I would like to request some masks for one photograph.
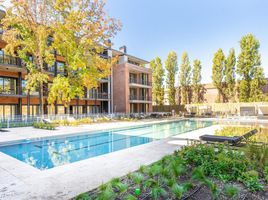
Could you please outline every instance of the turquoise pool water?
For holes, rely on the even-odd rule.
[[[212,122],[208,121],[182,120],[181,121],[177,121],[130,127],[126,128],[116,129],[87,133],[76,135],[67,136],[59,138],[52,138],[40,140],[24,141],[18,144],[11,144],[3,146],[0,146],[0,151],[19,160],[24,162],[37,168],[43,170],[70,163],[101,155],[135,146],[145,144],[157,140],[205,127],[211,126]]]

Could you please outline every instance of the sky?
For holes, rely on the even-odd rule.
[[[109,16],[119,19],[123,25],[122,29],[113,40],[114,45],[113,48],[118,49],[121,45],[126,45],[128,53],[132,55],[149,61],[157,56],[161,57],[163,64],[170,51],[175,51],[178,56],[178,65],[180,65],[182,52],[187,51],[191,62],[195,59],[201,60],[202,66],[202,83],[211,83],[212,65],[213,54],[221,47],[227,56],[230,48],[234,47],[237,55],[240,53],[239,41],[244,34],[252,33],[260,42],[260,49],[262,64],[266,77],[268,77],[268,1],[266,0],[106,0],[106,5],[105,10]],[[4,0],[7,6],[8,0]]]
[[[122,29],[113,40],[114,48],[118,49],[121,45],[126,45],[128,53],[149,61],[157,56],[161,57],[163,64],[170,51],[174,50],[178,56],[178,64],[180,65],[182,52],[187,51],[191,62],[195,59],[200,59],[202,64],[202,83],[211,83],[212,65],[213,54],[221,47],[227,56],[230,48],[234,47],[237,55],[240,53],[239,41],[244,34],[252,33],[260,42],[260,50],[262,62],[266,77],[268,76],[268,0],[107,0],[106,9],[107,13],[112,17],[119,18],[123,25]]]

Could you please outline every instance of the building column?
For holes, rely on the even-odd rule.
[[[22,93],[22,75],[20,71],[18,74],[17,90],[18,90],[17,92],[19,96],[20,94],[18,101],[18,108],[17,113],[18,115],[22,115],[22,95],[21,97]]]
[[[54,104],[55,112],[56,116],[58,113],[58,107],[57,100]]]
[[[79,98],[77,96],[76,103],[76,108],[77,106],[76,113],[78,116],[79,112]]]
[[[27,115],[30,116],[30,94],[28,90],[27,93]]]
[[[111,80],[109,76],[108,81],[108,112],[110,115],[111,111]]]

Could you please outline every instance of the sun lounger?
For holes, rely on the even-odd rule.
[[[202,141],[211,142],[217,142],[221,143],[225,142],[229,143],[233,145],[236,145],[242,141],[247,139],[254,135],[258,132],[257,129],[253,129],[255,130],[252,130],[241,136],[237,136],[231,137],[223,136],[207,135],[203,135],[199,137]]]

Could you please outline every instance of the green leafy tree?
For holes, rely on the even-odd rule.
[[[196,59],[196,60],[193,61],[193,66],[192,79],[193,95],[193,103],[199,103],[201,99],[200,96],[201,96],[200,92],[201,94],[201,70],[202,66],[201,65],[201,61]]]
[[[261,61],[261,57],[259,51],[260,44],[258,40],[251,34],[250,34],[243,36],[240,41],[240,47],[241,51],[238,57],[237,68],[237,73],[240,75],[241,79],[239,82],[239,100],[242,102],[246,102],[258,99],[262,91],[261,92],[262,83],[264,83],[264,77],[261,76],[263,69],[260,69]],[[253,79],[254,79],[254,83],[251,83]]]
[[[53,36],[53,46],[59,54],[63,56],[65,60],[65,69],[66,77],[62,78],[59,74],[53,81],[53,85],[50,89],[48,100],[49,103],[53,105],[55,101],[65,102],[63,104],[67,107],[71,100],[76,97],[83,97],[85,88],[89,89],[97,87],[100,79],[105,78],[109,75],[112,66],[115,60],[106,59],[101,57],[100,54],[104,52],[105,48],[103,47],[110,47],[110,38],[112,38],[120,28],[121,24],[116,20],[107,16],[104,10],[105,3],[101,0],[91,1],[93,0],[85,0],[81,1],[77,0],[64,1],[60,0],[56,0],[54,5],[55,11],[55,15],[61,20],[57,20],[52,26],[54,31]],[[70,86],[71,88],[64,90],[62,90],[61,80],[65,84]]]
[[[218,92],[218,95],[217,102],[223,102],[224,100],[224,82],[223,84],[224,78],[225,61],[225,57],[223,52],[222,49],[219,49],[214,55],[213,61],[212,72],[212,77],[213,85],[217,88]]]
[[[254,71],[254,76],[250,83],[250,101],[252,102],[256,102],[265,100],[265,97],[263,93],[262,88],[266,83],[266,80],[264,75],[263,68],[261,67],[256,67]]]
[[[191,68],[189,58],[187,52],[184,52],[182,55],[182,61],[180,67],[180,72],[179,77],[181,93],[181,103],[184,104],[190,103],[190,89],[189,91],[191,80]]]
[[[235,69],[236,61],[235,52],[233,48],[231,49],[230,49],[228,57],[226,58],[225,65],[224,76],[225,74],[225,81],[226,87],[225,94],[228,100],[229,101],[233,102],[235,101],[236,89],[236,84]]]
[[[26,77],[27,83],[26,87],[29,92],[34,91],[38,89],[39,91],[40,114],[43,115],[43,108],[44,100],[43,95],[44,83],[47,83],[49,78],[45,71],[46,64],[51,65],[54,63],[54,55],[50,52],[54,52],[50,42],[49,43],[49,38],[53,31],[50,27],[54,20],[51,13],[53,9],[51,6],[52,1],[48,0],[44,1],[37,1],[33,0],[21,1],[11,0],[11,6],[6,11],[6,17],[1,21],[4,30],[3,39],[7,44],[4,50],[8,53],[14,56],[19,56],[29,71]]]
[[[153,103],[154,101],[156,105],[163,105],[164,97],[164,88],[163,84],[164,78],[164,71],[161,60],[159,57],[157,57],[150,62],[150,67],[152,70],[152,82],[153,80],[152,87],[152,91]]]
[[[173,51],[171,51],[168,55],[167,60],[166,58],[165,66],[167,73],[166,79],[166,83],[168,91],[168,97],[169,103],[170,105],[174,105],[176,104],[175,99],[176,88],[175,87],[175,76],[177,72],[178,69],[177,64],[177,54]]]

